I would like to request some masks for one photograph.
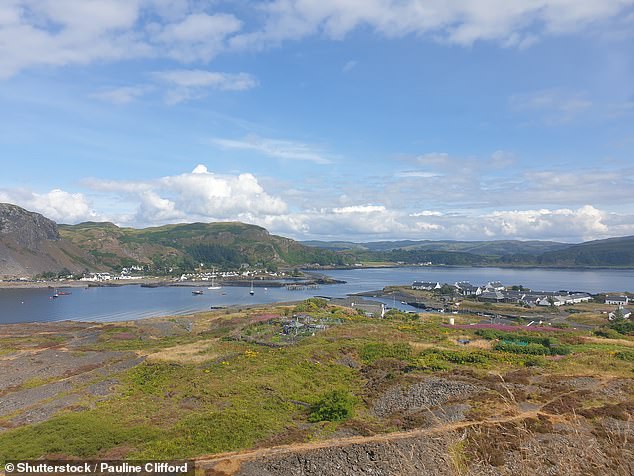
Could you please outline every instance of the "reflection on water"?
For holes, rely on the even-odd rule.
[[[324,273],[338,280],[345,280],[346,284],[327,285],[320,288],[289,291],[285,288],[255,288],[255,296],[250,296],[248,287],[225,287],[219,290],[208,290],[204,286],[202,295],[192,295],[192,289],[187,287],[168,287],[146,288],[136,285],[113,287],[68,289],[73,294],[53,299],[51,289],[0,289],[0,323],[65,320],[106,321],[118,321],[165,315],[178,315],[238,304],[258,304],[301,300],[316,295],[337,296],[380,289],[387,285],[410,284],[415,280],[449,282],[467,280],[476,285],[498,280],[507,285],[520,284],[537,290],[576,290],[594,293],[605,291],[634,291],[634,270],[555,270],[533,269],[467,268],[414,267],[410,268],[394,268],[347,270],[337,270]],[[386,303],[392,306],[392,300],[388,299]]]

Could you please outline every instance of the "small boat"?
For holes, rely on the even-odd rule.
[[[66,292],[62,291],[57,293],[60,296],[65,296],[73,294],[70,292]]]
[[[211,284],[212,285],[207,288],[209,290],[217,290],[221,289],[221,286],[217,286],[214,284],[215,274],[215,269],[212,269]]]
[[[51,297],[54,299],[58,298],[60,295],[56,288],[54,292],[54,293]]]
[[[254,291],[253,284],[253,280],[251,280],[251,285],[249,294],[252,296],[255,294]]]
[[[192,294],[195,295],[202,295],[203,293],[203,291],[201,290],[196,290],[192,291]]]

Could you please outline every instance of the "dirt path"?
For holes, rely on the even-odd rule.
[[[205,469],[212,468],[221,474],[232,475],[239,469],[241,464],[247,461],[274,456],[281,456],[287,454],[328,448],[349,446],[357,444],[384,443],[400,440],[450,432],[480,425],[492,425],[524,420],[530,418],[535,418],[541,415],[551,418],[560,418],[559,416],[545,413],[540,410],[520,412],[516,415],[500,418],[466,422],[451,423],[431,428],[367,436],[358,436],[339,438],[308,443],[295,444],[237,452],[224,453],[208,457],[198,457],[195,462]]]
[[[566,418],[562,415],[545,412],[545,408],[563,397],[578,392],[578,389],[559,393],[541,405],[538,409],[525,411],[512,415],[498,418],[448,423],[430,428],[420,429],[367,436],[356,436],[324,440],[315,442],[292,444],[212,455],[199,457],[194,460],[203,470],[212,470],[214,475],[221,476],[231,476],[237,474],[244,463],[274,457],[282,457],[292,454],[334,448],[348,447],[353,445],[386,444],[408,439],[433,436],[466,429],[483,425],[495,425],[521,421],[532,418],[545,417],[553,421],[562,421]],[[596,388],[604,387],[612,380],[603,378],[597,382]]]

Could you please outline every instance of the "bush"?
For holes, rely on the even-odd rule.
[[[546,355],[550,353],[549,349],[542,345],[538,344],[530,343],[526,345],[519,345],[515,343],[499,343],[495,345],[494,350],[518,354],[537,355]]]
[[[337,422],[345,420],[349,418],[353,415],[354,403],[354,398],[349,392],[342,390],[334,390],[325,394],[317,403],[312,406],[309,421],[314,422],[326,421]]]
[[[370,364],[380,359],[387,358],[393,358],[401,360],[409,360],[411,357],[412,350],[409,344],[403,343],[388,344],[380,343],[370,343],[363,346],[360,352],[360,356],[364,362]]]
[[[602,328],[595,331],[594,332],[595,335],[601,337],[611,339],[618,339],[622,338],[622,334],[621,334],[615,330],[610,328]]]
[[[446,370],[450,368],[450,364],[466,365],[485,366],[492,360],[491,354],[485,351],[465,351],[467,350],[454,351],[435,349],[432,349],[422,352],[414,364],[419,368],[430,370]]]
[[[615,321],[611,324],[608,327],[616,331],[621,334],[626,335],[634,332],[634,322],[624,319],[620,319]]]
[[[328,305],[328,301],[324,299],[320,298],[310,298],[297,305],[294,309],[295,312],[314,312],[320,310],[324,308]]]
[[[615,354],[615,357],[621,360],[627,361],[630,362],[634,362],[634,351],[620,351]]]

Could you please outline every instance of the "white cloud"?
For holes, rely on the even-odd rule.
[[[97,92],[92,95],[94,97],[115,104],[127,104],[144,95],[152,89],[145,86],[124,86],[110,89],[105,89]]]
[[[211,15],[203,13],[192,13],[179,22],[165,25],[154,37],[163,46],[168,57],[184,62],[202,61],[207,62],[223,50],[225,46],[225,39],[230,35],[240,30],[243,23],[233,15],[220,13]]]
[[[233,220],[248,213],[255,217],[266,215],[280,215],[287,211],[286,203],[280,198],[267,193],[254,175],[246,173],[235,176],[215,174],[202,165],[198,165],[191,173],[163,177],[159,179],[135,182],[131,181],[101,181],[94,178],[84,183],[94,190],[120,195],[121,199],[138,208],[132,219],[135,223],[146,224],[164,223],[176,220]]]
[[[174,70],[155,72],[151,75],[154,79],[167,85],[166,102],[169,104],[176,104],[188,100],[201,98],[205,96],[207,89],[215,89],[223,91],[243,91],[251,89],[258,85],[257,79],[248,73],[231,73],[219,72],[195,69],[191,70],[181,70]]]
[[[558,209],[552,210],[546,209],[518,211],[498,211],[485,216],[487,228],[497,235],[527,238],[532,238],[542,236],[582,236],[585,240],[608,234],[609,228],[603,222],[605,213],[589,205],[587,205],[576,210],[566,209]]]
[[[543,35],[568,33],[581,30],[590,24],[614,18],[633,3],[628,0],[605,0],[601,2],[590,0],[545,0],[526,2],[509,2],[505,0],[490,0],[486,2],[431,0],[276,0],[259,7],[266,17],[266,23],[261,30],[236,35],[229,41],[233,46],[243,48],[264,47],[277,44],[283,41],[319,34],[335,39],[340,39],[359,27],[369,27],[379,34],[388,37],[401,37],[407,35],[429,35],[446,42],[468,46],[477,41],[495,41],[504,46],[526,47]]]
[[[269,157],[289,160],[308,161],[320,164],[328,164],[332,162],[323,152],[313,146],[303,143],[292,141],[258,137],[258,136],[251,135],[239,140],[220,138],[211,139],[214,144],[224,149],[243,150],[250,150],[255,151]]]
[[[557,90],[550,89],[515,95],[510,98],[511,108],[519,112],[531,112],[541,114],[543,121],[550,124],[557,124],[569,122],[589,110],[593,105],[591,101],[582,93]]]
[[[405,207],[389,207],[384,204],[356,204],[348,197],[341,206],[318,208],[307,207],[290,209],[282,197],[276,196],[267,191],[253,174],[223,175],[212,173],[203,165],[197,165],[192,172],[143,181],[103,181],[95,179],[84,182],[102,207],[112,204],[112,208],[96,212],[83,194],[58,190],[42,193],[20,190],[0,190],[0,201],[7,201],[41,213],[59,222],[73,223],[88,220],[109,219],[123,225],[142,226],[179,222],[208,221],[240,221],[264,226],[272,232],[300,239],[312,238],[366,240],[391,239],[550,239],[573,242],[634,234],[634,213],[615,213],[590,204],[572,208],[543,207],[539,208],[522,208],[498,207],[494,211],[464,210],[447,213],[426,209],[416,211]]]
[[[357,66],[358,62],[355,60],[351,60],[347,62],[346,62],[342,69],[343,74],[344,73],[347,73],[351,71]]]
[[[377,212],[385,212],[387,207],[380,205],[355,205],[357,206],[352,206],[333,208],[332,211],[336,214],[351,214],[360,213],[365,214]]]
[[[25,190],[11,189],[0,190],[0,201],[16,204],[28,210],[37,212],[59,223],[75,223],[86,221],[99,219],[99,215],[92,209],[91,205],[83,194],[79,193],[70,193],[59,189],[55,189],[41,194]]]
[[[525,48],[545,35],[569,34],[606,21],[618,22],[632,5],[632,0],[541,0],[518,2],[491,0],[485,2],[433,0],[275,0],[267,2],[251,2],[248,15],[239,19],[226,2],[194,2],[179,0],[3,0],[0,10],[0,77],[9,77],[26,68],[41,66],[81,65],[99,61],[117,61],[134,58],[168,58],[183,63],[208,62],[221,53],[245,49],[255,50],[278,45],[286,40],[297,40],[313,35],[339,40],[357,28],[367,28],[384,37],[425,36],[439,41],[468,46],[478,41],[492,41],[504,47]]]
[[[250,89],[257,86],[258,82],[254,77],[246,73],[240,73],[234,74],[201,70],[170,70],[172,71],[155,72],[153,76],[162,81],[173,84],[177,86],[189,88],[194,87],[210,87],[222,90],[233,90],[240,91]]]
[[[408,215],[411,217],[420,217],[427,216],[425,217],[434,216],[442,216],[442,213],[435,211],[423,210],[423,211],[411,213]]]

